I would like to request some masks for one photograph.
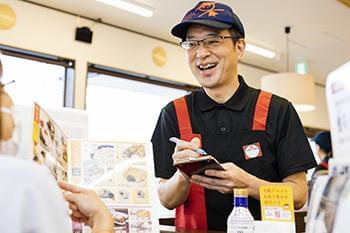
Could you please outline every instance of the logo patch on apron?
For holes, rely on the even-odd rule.
[[[257,142],[255,143],[243,146],[244,156],[246,160],[253,159],[253,158],[262,157],[262,152],[261,147],[259,142]]]

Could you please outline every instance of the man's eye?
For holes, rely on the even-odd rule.
[[[216,45],[220,43],[220,40],[218,39],[209,39],[211,40],[207,40],[206,43],[209,45]]]
[[[188,42],[188,47],[193,48],[197,46],[197,42],[191,41],[193,42]]]

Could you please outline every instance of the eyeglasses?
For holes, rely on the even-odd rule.
[[[14,80],[8,82],[6,83],[2,83],[0,80],[0,88],[2,88],[9,84],[13,83],[16,81]]]
[[[211,36],[213,37],[209,37],[202,40],[190,40],[182,41],[180,44],[182,48],[188,51],[192,51],[198,48],[200,44],[200,42],[202,42],[204,47],[211,49],[213,49],[217,47],[222,43],[224,39],[232,38],[234,40],[238,39],[240,37],[234,36]]]

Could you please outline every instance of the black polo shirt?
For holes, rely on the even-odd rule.
[[[259,93],[259,90],[250,87],[244,82],[243,78],[239,76],[240,85],[236,92],[226,103],[220,104],[211,99],[202,88],[193,92],[185,97],[188,107],[193,133],[202,134],[202,148],[215,157],[220,163],[232,162],[256,177],[273,182],[281,182],[283,178],[316,166],[315,160],[298,115],[290,102],[273,94],[270,103],[265,131],[253,131],[252,129],[255,107]],[[180,137],[174,105],[172,101],[162,109],[152,138],[156,176],[167,179],[175,173],[176,169],[173,165],[172,155],[176,144],[168,141],[170,137]],[[205,189],[207,214],[208,228],[222,230],[226,229],[226,220],[232,209],[232,194],[222,194],[216,191]],[[255,159],[244,160],[243,146],[251,144],[256,142],[260,143],[263,156]],[[250,198],[249,207],[255,219],[260,219],[260,206],[259,201]]]

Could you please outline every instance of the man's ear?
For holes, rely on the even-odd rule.
[[[245,50],[246,45],[246,41],[244,39],[240,39],[236,42],[235,46],[237,57],[237,59],[241,59],[243,57]]]

